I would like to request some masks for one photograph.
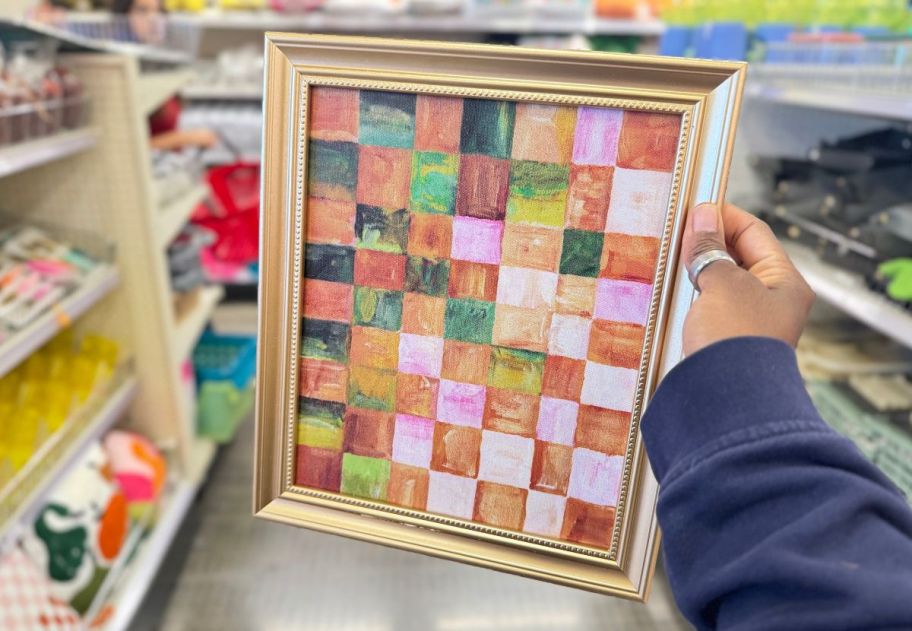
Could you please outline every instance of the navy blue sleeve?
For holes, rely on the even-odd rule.
[[[699,629],[747,630],[834,631],[852,629],[912,629],[912,512],[901,493],[851,443],[828,427],[817,413],[803,385],[792,347],[774,339],[745,337],[719,342],[684,360],[665,377],[643,416],[642,431],[650,460],[660,485],[658,516],[662,528],[665,565],[675,600],[686,618]]]

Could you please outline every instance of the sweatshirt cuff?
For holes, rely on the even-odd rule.
[[[665,376],[648,406],[642,419],[641,430],[653,470],[660,484],[675,464],[711,442],[736,431],[772,422],[789,421],[814,421],[822,423],[806,390],[800,374],[794,349],[783,341],[764,337],[739,337],[715,343],[686,358]]]

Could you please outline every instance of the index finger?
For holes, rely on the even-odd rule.
[[[781,244],[767,224],[755,216],[731,204],[725,204],[722,210],[722,220],[724,228],[726,245],[734,256],[748,270],[760,262],[766,261],[787,262],[790,266],[790,261]]]

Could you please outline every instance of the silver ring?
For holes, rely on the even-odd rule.
[[[692,262],[688,273],[691,282],[698,292],[701,291],[698,280],[701,273],[711,264],[717,261],[727,261],[737,266],[735,261],[725,250],[715,249],[706,252],[696,257]]]

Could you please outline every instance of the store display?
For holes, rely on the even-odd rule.
[[[653,492],[647,472],[638,470],[637,428],[658,324],[653,315],[666,282],[669,232],[683,217],[673,199],[686,194],[673,175],[684,157],[681,137],[690,133],[684,92],[666,102],[659,91],[693,76],[647,59],[555,53],[477,46],[287,36],[270,38],[271,59],[284,59],[282,48],[305,45],[319,53],[323,77],[310,79],[301,103],[286,102],[282,85],[266,85],[266,157],[277,159],[293,133],[306,133],[307,158],[293,151],[282,160],[292,170],[285,174],[264,168],[263,251],[261,326],[273,332],[260,355],[258,398],[260,442],[276,450],[257,454],[261,471],[281,463],[289,478],[258,490],[259,515],[271,516],[270,502],[284,492],[283,520],[307,525],[324,521],[311,504],[333,509],[322,527],[373,540],[378,517],[390,542],[500,568],[508,555],[513,572],[635,598],[643,597],[640,571],[655,562],[646,542],[654,531]],[[635,77],[643,101],[631,102],[598,79],[612,73],[616,63]],[[742,66],[706,64],[702,69],[737,90]],[[364,80],[336,50],[372,58],[371,80]],[[444,65],[456,74],[463,63],[474,80],[451,86],[433,70]],[[719,155],[697,152],[709,161],[686,166],[706,176],[725,169]],[[622,554],[638,558],[632,576],[604,564]],[[522,100],[499,90],[506,64]],[[723,124],[732,111],[705,112],[704,124]],[[409,90],[388,88],[401,77],[408,58]],[[306,123],[281,113],[289,106],[308,113]],[[307,190],[301,203],[286,203],[285,192]],[[400,526],[401,522],[429,527],[450,526],[448,533]],[[287,382],[271,378],[278,364],[292,376]],[[557,550],[573,550],[579,561],[565,561]],[[562,85],[560,95],[543,89],[550,80]],[[517,557],[517,542],[536,547]],[[639,524],[623,533],[622,523]],[[287,313],[301,319],[289,325]]]
[[[235,336],[221,335],[208,331],[202,336],[193,353],[193,360],[199,392],[197,411],[197,432],[220,443],[229,442],[233,437],[238,425],[249,413],[253,406],[254,380],[256,361],[256,338],[251,336]]]
[[[156,509],[164,488],[167,475],[167,463],[161,452],[145,437],[134,432],[123,430],[112,430],[104,437],[103,444],[113,476],[124,495],[131,519],[143,523],[150,523],[149,514]]]

